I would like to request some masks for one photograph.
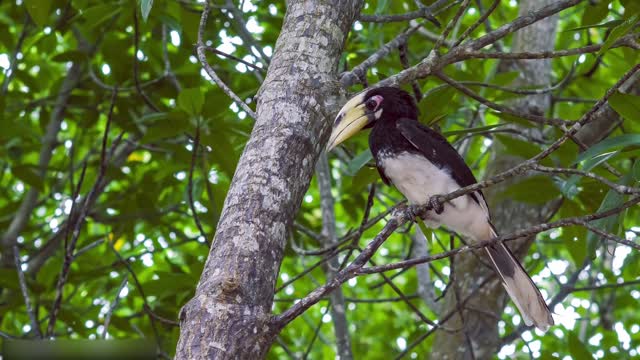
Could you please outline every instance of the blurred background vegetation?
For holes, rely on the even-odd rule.
[[[0,279],[0,336],[6,339],[47,337],[85,339],[146,337],[155,341],[165,357],[173,356],[179,332],[177,324],[180,307],[193,296],[238,158],[252,130],[252,119],[208,79],[194,53],[202,4],[196,0],[114,1],[74,0],[14,0],[0,2],[0,232],[2,236]],[[629,359],[640,354],[640,252],[624,246],[603,245],[582,227],[569,227],[541,234],[523,262],[546,296],[552,297],[587,258],[593,259],[569,295],[554,308],[558,325],[547,334],[530,330],[503,346],[496,357],[580,359],[589,356],[605,359]],[[209,62],[220,76],[252,109],[286,12],[284,1],[216,1],[205,32],[206,43],[219,52],[210,52]],[[464,157],[478,178],[483,178],[494,145],[499,142],[510,153],[526,156],[537,153],[544,145],[492,131],[523,120],[493,112],[452,89],[434,77],[417,84],[426,96],[419,104],[424,122],[437,125],[453,144],[465,143]],[[384,359],[403,351],[429,329],[378,274],[353,279],[343,286],[350,337],[355,358]],[[605,52],[556,58],[552,62],[553,83],[565,82],[553,92],[549,118],[578,119],[639,59],[638,50],[622,46]],[[378,184],[371,217],[381,214],[403,198],[396,190],[382,186],[375,169],[365,165],[370,159],[364,133],[330,159],[338,239],[358,227],[363,218],[371,182]],[[327,280],[322,265],[297,278],[324,257],[307,253],[324,246],[317,240],[323,226],[318,184],[314,178],[302,205],[280,272],[274,310],[277,314]],[[633,0],[585,2],[560,14],[555,49],[566,49],[605,42],[608,36],[635,31],[640,4]],[[596,180],[543,176],[511,185],[500,195],[535,204],[563,199],[555,218],[581,215],[625,201]],[[286,327],[269,353],[269,358],[303,357],[333,359],[337,351],[328,301],[322,301]],[[598,151],[633,185],[640,179],[640,167],[637,163],[640,126],[640,98],[622,93],[609,103],[624,118],[609,138],[632,135]],[[352,68],[407,28],[407,22],[381,23],[355,22],[342,57],[341,70]],[[507,87],[518,77],[518,71],[498,72],[499,60],[474,60],[447,67],[447,74],[459,80],[487,82]],[[409,229],[393,235],[373,257],[379,264],[411,257],[414,241],[426,241]],[[640,228],[640,212],[634,206],[600,227],[636,243]],[[438,318],[419,296],[415,269],[393,274],[394,282],[409,300],[429,318]],[[413,64],[426,56],[434,44],[429,34],[442,31],[428,23],[408,41],[408,61]],[[414,9],[414,1],[366,1],[363,14],[395,14]],[[404,69],[396,53],[380,61],[367,75],[370,84]],[[440,297],[448,284],[449,262],[445,260],[429,264],[435,296]],[[519,9],[517,0],[503,0],[489,19],[496,27],[515,18]],[[499,325],[500,336],[510,335],[522,321],[510,303]],[[493,1],[474,1],[461,20],[461,29],[472,24]],[[440,229],[428,234],[431,254],[449,249],[448,233]],[[507,102],[522,96],[492,88],[474,88],[494,102]],[[435,344],[431,336],[406,352],[408,358],[423,358]],[[569,167],[578,159],[575,145],[555,154],[553,160]],[[27,308],[13,253],[16,248],[30,303]],[[376,235],[385,223],[381,221],[364,232],[361,244]],[[455,15],[455,6],[436,16],[443,25]],[[481,111],[483,120],[469,129],[469,115]],[[595,173],[619,181],[600,166],[594,166]],[[513,36],[507,36],[500,45],[508,49]],[[481,26],[473,37],[486,32]]]

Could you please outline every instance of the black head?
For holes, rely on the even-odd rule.
[[[391,121],[401,118],[418,119],[419,113],[415,100],[409,93],[399,88],[391,87],[382,87],[369,90],[365,96],[365,103],[368,108],[372,108],[381,109],[382,111],[376,120]],[[366,126],[371,127],[376,122],[374,121]]]
[[[340,111],[335,120],[333,129],[328,146],[329,150],[353,135],[362,129],[371,127],[380,121],[395,121],[401,118],[418,119],[418,109],[412,96],[404,90],[393,87],[379,87],[362,92],[355,96],[346,103]]]

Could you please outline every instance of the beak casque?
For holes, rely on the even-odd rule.
[[[326,150],[328,152],[355,134],[369,124],[374,118],[374,114],[367,111],[364,101],[366,92],[362,92],[351,99],[344,105],[338,114],[334,122],[333,128]]]

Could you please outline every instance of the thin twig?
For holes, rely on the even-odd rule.
[[[568,125],[568,122],[564,120],[556,118],[548,118],[526,112],[521,112],[509,107],[495,103],[477,94],[465,86],[451,78],[439,70],[435,75],[449,85],[457,90],[479,102],[488,107],[504,113],[509,114],[529,120],[536,123],[552,125],[560,127]]]
[[[371,55],[364,61],[352,69],[351,71],[340,74],[340,82],[346,87],[354,84],[358,82],[364,83],[363,79],[366,79],[366,74],[369,68],[373,66],[388,55],[391,51],[404,45],[405,45],[410,36],[415,33],[418,29],[424,25],[423,23],[419,23],[410,27],[390,41],[386,43]]]
[[[196,131],[192,146],[193,146],[190,168],[189,170],[188,187],[187,191],[188,191],[189,204],[192,216],[199,231],[201,235],[207,243],[211,246],[209,243],[208,236],[204,230],[201,223],[197,212],[195,206],[193,194],[193,177],[197,154],[200,144],[200,123],[196,127]]]
[[[500,0],[494,0],[494,1],[487,11],[475,22],[464,31],[463,33],[453,45],[454,48],[460,45],[480,24],[484,23],[497,7],[500,3]]]
[[[9,85],[12,79],[16,72],[18,65],[18,55],[20,52],[31,27],[31,21],[29,15],[25,15],[25,18],[21,33],[20,34],[18,40],[9,60],[9,68],[4,70],[5,76],[2,83],[0,87],[0,97],[4,97],[8,90]]]
[[[63,295],[63,289],[67,280],[73,258],[73,253],[80,234],[80,229],[88,214],[89,206],[97,195],[99,186],[106,173],[108,160],[107,157],[107,144],[109,131],[113,117],[113,111],[115,107],[115,102],[117,98],[117,87],[112,93],[110,105],[104,132],[103,134],[99,172],[94,184],[83,203],[78,216],[73,226],[72,237],[71,241],[65,249],[65,257],[60,275],[56,287],[56,296],[50,314],[47,335],[51,336],[54,331],[58,312],[60,308]]]
[[[376,86],[392,86],[407,83],[417,79],[424,78],[443,68],[445,65],[465,60],[474,56],[468,55],[498,41],[510,34],[518,30],[557,13],[563,10],[576,5],[584,0],[560,0],[524,15],[517,18],[511,22],[475,40],[469,41],[462,46],[458,46],[440,57],[433,51],[418,64],[408,69],[404,70],[377,83]]]
[[[460,7],[454,16],[452,20],[447,23],[447,25],[437,41],[436,42],[433,48],[437,54],[441,45],[446,39],[451,31],[458,23],[458,22],[470,4],[470,0],[464,0]],[[454,46],[455,48],[455,43]]]
[[[115,299],[111,305],[105,317],[103,329],[102,338],[105,339],[107,335],[113,313],[118,306],[121,298],[120,294],[125,287],[127,286],[128,282],[128,277],[124,276],[115,294]]]
[[[262,73],[266,73],[266,69],[256,66],[256,65],[242,59],[233,55],[223,52],[213,47],[204,45],[203,48],[217,55],[219,55],[233,60],[237,62],[241,63],[250,68],[253,70],[258,71]]]
[[[591,178],[600,182],[606,185],[618,193],[627,195],[636,194],[640,193],[640,188],[633,187],[620,184],[614,182],[605,178],[594,173],[571,168],[566,168],[550,167],[539,165],[535,165],[531,168],[534,170],[547,173],[562,174],[572,174],[581,176]]]
[[[240,37],[247,46],[250,53],[254,50],[258,52],[265,66],[269,66],[270,58],[264,52],[263,47],[258,45],[254,37],[247,29],[247,25],[245,22],[243,17],[244,15],[232,0],[226,0],[226,8],[232,15],[229,20],[235,22],[237,25],[238,33]],[[209,4],[205,4],[205,10],[208,5]]]
[[[433,17],[436,11],[444,7],[450,0],[439,0],[430,6],[422,7],[418,10],[410,12],[404,14],[386,15],[360,15],[359,20],[363,22],[379,23],[396,22],[406,21],[421,18],[426,18],[433,21]],[[453,1],[454,3],[458,1]]]
[[[255,112],[230,89],[218,76],[206,59],[206,46],[204,43],[203,39],[207,21],[210,10],[210,5],[208,1],[205,1],[204,8],[201,18],[198,31],[198,41],[196,49],[199,61],[212,81],[218,85],[227,95],[253,119],[257,119]]]
[[[577,217],[566,218],[550,223],[543,223],[513,232],[509,234],[499,236],[491,240],[480,242],[475,244],[462,246],[456,249],[429,256],[416,258],[389,264],[357,269],[355,272],[359,275],[362,274],[370,274],[384,272],[433,261],[468,252],[501,242],[508,241],[512,241],[523,237],[532,235],[549,230],[570,225],[583,225],[591,221],[612,216],[640,202],[640,196],[636,196],[619,206],[603,212]],[[624,239],[615,239],[621,243],[634,248],[640,251],[640,245]]]
[[[605,43],[601,43],[572,49],[548,51],[534,52],[502,53],[504,52],[487,52],[473,51],[467,52],[465,56],[468,58],[483,59],[544,59],[570,56],[593,53],[598,52]],[[617,40],[610,48],[625,47],[635,48],[635,43],[632,41],[640,35],[640,34],[629,34]]]
[[[160,112],[159,108],[154,104],[144,91],[141,86],[139,76],[139,61],[138,57],[139,47],[139,39],[140,35],[139,30],[139,23],[137,13],[139,7],[135,6],[133,8],[134,36],[134,43],[133,66],[133,74],[135,86],[137,91],[142,98],[146,105],[150,107],[154,112]]]
[[[19,252],[19,248],[16,244],[13,248],[13,253],[14,261],[19,281],[20,288],[23,296],[27,313],[31,321],[31,326],[33,330],[36,334],[38,338],[42,339],[42,334],[38,320],[35,312],[32,306],[26,281],[24,273],[22,269]]]
[[[164,66],[165,66],[164,76],[167,77],[174,86],[175,89],[179,92],[183,89],[176,75],[172,70],[171,63],[169,56],[167,35],[168,31],[167,25],[163,22],[161,32],[162,30],[162,49]]]

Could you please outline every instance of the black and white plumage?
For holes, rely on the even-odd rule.
[[[365,91],[348,101],[337,116],[328,146],[329,150],[364,128],[372,128],[369,138],[370,148],[383,181],[388,185],[392,184],[413,204],[425,204],[432,196],[445,194],[478,182],[464,160],[442,135],[418,122],[418,111],[412,97],[406,91],[390,87],[381,87]],[[519,262],[502,242],[485,248],[487,253],[507,292],[518,308],[526,324],[534,325],[545,332],[555,322],[540,292]],[[427,226],[434,228],[443,225],[474,242],[488,240],[498,235],[491,223],[488,206],[481,191],[477,191],[446,202],[438,212],[430,212],[427,218],[423,220]]]

